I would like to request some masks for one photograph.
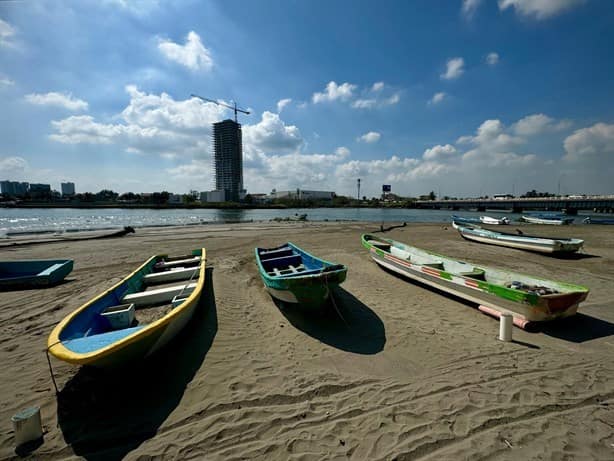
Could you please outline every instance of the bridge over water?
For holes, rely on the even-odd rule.
[[[444,209],[459,210],[474,209],[478,211],[484,211],[487,209],[507,211],[511,210],[516,213],[521,213],[525,211],[538,210],[564,212],[568,214],[576,214],[581,210],[586,211],[610,213],[614,212],[614,195],[607,196],[588,196],[580,198],[558,197],[518,198],[494,199],[471,199],[449,200],[420,200],[416,202],[416,208]]]

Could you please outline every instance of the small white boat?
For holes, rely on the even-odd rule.
[[[465,239],[483,243],[543,253],[556,254],[572,253],[578,251],[583,245],[584,241],[580,239],[570,238],[557,238],[541,237],[526,235],[520,235],[489,230],[476,226],[469,225],[462,223],[453,222],[453,227],[458,230],[461,236]]]
[[[484,224],[495,225],[508,225],[510,221],[507,217],[497,218],[492,217],[488,216],[480,216],[480,222]]]
[[[563,215],[549,214],[539,214],[535,215],[523,215],[521,220],[525,222],[535,224],[558,225],[569,225],[574,221],[574,217],[568,217]]]

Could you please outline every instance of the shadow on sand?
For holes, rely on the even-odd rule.
[[[545,253],[540,253],[543,255],[554,259],[573,260],[591,259],[596,258],[601,258],[601,256],[584,253],[562,253],[558,254],[556,253],[551,254]]]
[[[334,296],[337,310],[330,301],[321,309],[316,311],[303,309],[298,306],[291,306],[272,298],[282,313],[294,327],[330,346],[346,351],[359,354],[371,355],[382,351],[386,342],[385,328],[383,323],[377,314],[355,297],[341,287],[337,287],[334,292]]]
[[[608,337],[614,335],[614,323],[581,313],[578,313],[574,316],[551,322],[542,326],[539,331],[550,336],[576,343],[580,343],[604,337]]]
[[[576,343],[580,343],[604,337],[608,337],[614,335],[614,323],[581,313],[575,315],[567,318],[555,320],[548,322],[532,322],[524,330],[531,333],[542,333],[557,338]],[[478,307],[475,304],[454,295],[406,277],[386,268],[381,268],[386,272],[400,279],[424,288],[428,290],[439,294],[449,299],[457,301],[470,307]],[[519,344],[532,348],[540,348],[532,344],[515,341]]]
[[[99,370],[83,367],[71,378],[58,395],[58,421],[67,444],[71,445],[75,454],[89,460],[120,460],[128,453],[155,435],[161,425],[181,401],[184,391],[200,367],[211,346],[218,328],[216,307],[212,281],[212,269],[207,269],[205,285],[198,308],[190,322],[171,343],[150,358],[140,363],[131,364],[129,368],[113,371]]]

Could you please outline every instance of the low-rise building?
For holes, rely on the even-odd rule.
[[[182,204],[183,202],[183,195],[179,194],[170,194],[168,199],[168,203],[171,204]]]
[[[201,192],[200,197],[200,201],[203,202],[215,203],[216,202],[225,202],[227,199],[226,194],[226,190],[221,189],[219,190],[215,190],[211,191]]]
[[[12,196],[21,197],[25,195],[28,191],[29,183],[25,182],[21,182],[5,180],[6,181],[0,181],[0,193]]]
[[[74,196],[75,194],[75,184],[72,182],[67,182],[65,183],[61,183],[61,190],[62,196],[67,197]]]
[[[47,198],[51,197],[51,186],[48,184],[34,183],[30,183],[29,188],[29,193],[32,198]]]
[[[281,199],[310,200],[331,200],[335,197],[335,193],[331,191],[319,191],[296,189],[297,190],[279,191],[273,190],[270,195],[272,199]]]

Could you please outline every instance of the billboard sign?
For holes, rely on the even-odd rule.
[[[391,192],[391,185],[384,185],[386,184],[382,185],[382,192]]]

